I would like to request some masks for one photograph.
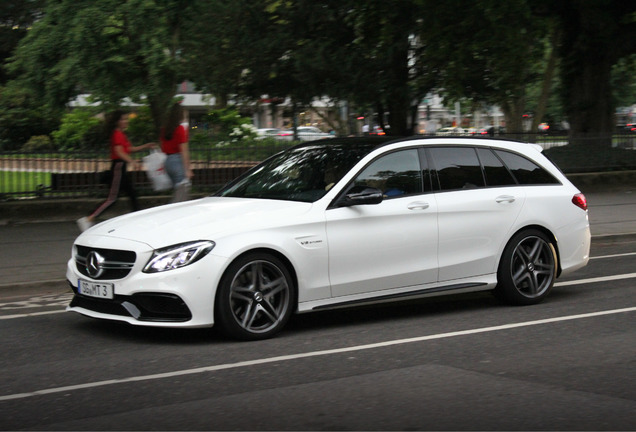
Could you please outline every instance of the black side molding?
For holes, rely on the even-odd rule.
[[[345,301],[343,302],[319,306],[312,308],[315,311],[355,305],[375,302],[379,301],[394,300],[411,297],[423,296],[429,294],[462,289],[475,288],[488,285],[485,283],[464,283],[462,284],[457,284],[440,287],[419,290],[370,298],[365,299]]]

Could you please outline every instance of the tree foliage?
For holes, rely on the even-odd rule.
[[[61,0],[48,2],[42,19],[36,23],[23,41],[9,66],[11,71],[22,79],[24,84],[38,91],[45,101],[53,106],[62,106],[79,93],[91,93],[94,99],[102,102],[107,106],[116,105],[126,98],[136,101],[144,99],[150,108],[156,127],[160,125],[165,110],[175,94],[177,85],[184,77],[184,65],[179,55],[184,28],[190,16],[190,11],[195,2],[179,0]]]
[[[613,90],[613,96],[614,104],[618,107],[624,107],[632,105],[636,102],[636,54],[631,55],[623,58],[621,58],[613,68],[612,73],[612,81],[611,85]]]
[[[540,0],[535,3],[536,12],[540,16],[555,17],[560,28],[559,56],[561,60],[561,95],[566,113],[571,126],[571,142],[585,142],[585,136],[591,134],[603,135],[607,137],[606,144],[611,145],[611,134],[614,129],[615,98],[611,83],[612,68],[624,58],[636,53],[636,3],[617,0]]]
[[[38,135],[47,135],[56,126],[58,114],[48,109],[33,92],[28,89],[12,85],[0,87],[0,150],[17,150],[33,136]]]
[[[44,0],[3,0],[0,4],[0,85],[5,84],[8,78],[3,66],[6,59],[10,57],[20,41],[27,33],[28,29],[41,13]]]
[[[68,150],[86,148],[104,148],[107,141],[103,127],[103,123],[97,115],[97,110],[92,108],[79,108],[65,114],[62,118],[59,129],[52,133],[53,140],[57,148],[63,150]]]
[[[631,71],[624,59],[636,52],[636,3],[617,0],[447,0],[392,0],[363,2],[351,0],[78,0],[48,0],[41,14],[32,14],[39,2],[31,0],[30,18],[39,17],[22,41],[7,67],[23,86],[50,106],[62,107],[79,93],[89,93],[107,106],[119,104],[126,98],[147,103],[157,130],[165,109],[172,100],[178,83],[188,78],[201,90],[214,94],[220,107],[226,106],[228,101],[254,103],[264,95],[275,101],[290,100],[298,110],[323,96],[340,108],[361,114],[376,113],[378,123],[390,124],[393,135],[411,135],[419,103],[431,90],[441,92],[448,101],[468,100],[475,105],[498,105],[504,111],[509,132],[521,130],[521,115],[531,109],[537,121],[549,110],[550,92],[557,82],[562,105],[575,133],[610,132],[614,104],[617,99],[616,83]]]

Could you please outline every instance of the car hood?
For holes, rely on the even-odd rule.
[[[239,230],[243,231],[281,225],[291,222],[312,208],[312,203],[257,199],[210,197],[183,203],[166,205],[117,217],[94,226],[79,237],[77,241],[93,236],[118,238],[145,243],[153,248],[159,248],[183,242],[195,240],[212,240]]]

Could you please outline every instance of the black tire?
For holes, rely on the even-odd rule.
[[[223,332],[232,337],[243,340],[258,340],[270,338],[280,331],[288,321],[295,304],[295,290],[293,280],[287,267],[282,261],[270,253],[249,253],[240,257],[230,265],[222,277],[218,289],[215,307],[216,320]]]
[[[529,229],[518,233],[509,241],[504,250],[498,269],[498,283],[494,293],[500,298],[510,304],[519,305],[527,305],[539,303],[546,297],[552,288],[556,278],[558,266],[558,260],[555,248],[551,240],[541,231],[534,229]]]

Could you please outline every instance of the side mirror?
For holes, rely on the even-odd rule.
[[[383,200],[383,194],[380,189],[364,186],[354,186],[340,199],[339,199],[337,203],[339,207],[346,207],[358,205],[373,205],[381,203]]]

